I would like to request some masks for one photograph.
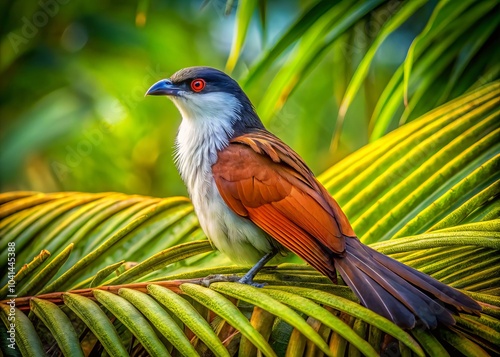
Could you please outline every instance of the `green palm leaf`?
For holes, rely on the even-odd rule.
[[[203,354],[210,350],[217,355],[243,354],[258,349],[265,355],[303,355],[321,351],[326,354],[375,355],[382,352],[383,335],[389,334],[398,340],[401,353],[439,355],[455,355],[449,345],[461,346],[460,354],[469,355],[497,354],[500,331],[500,280],[497,275],[500,245],[498,162],[500,147],[497,143],[499,83],[493,83],[446,104],[363,148],[322,174],[319,178],[342,204],[364,241],[373,242],[372,247],[455,287],[474,297],[484,307],[481,317],[459,315],[453,329],[441,327],[435,331],[413,330],[411,335],[385,319],[359,305],[351,291],[343,285],[335,285],[306,265],[288,263],[264,269],[255,279],[268,284],[263,290],[232,283],[214,283],[209,289],[196,285],[210,273],[243,274],[247,268],[221,265],[199,228],[190,203],[184,198],[156,198],[118,194],[53,193],[17,192],[0,194],[1,244],[15,243],[18,262],[29,263],[16,274],[16,344],[25,356],[58,350],[67,355],[104,351],[115,355],[136,354],[166,355],[180,352],[186,355]],[[0,318],[9,327],[9,286],[4,278]],[[54,250],[49,253],[43,249],[45,244]]]

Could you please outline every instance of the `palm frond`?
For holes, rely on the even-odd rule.
[[[372,247],[463,291],[478,301],[484,309],[481,318],[460,314],[453,328],[441,327],[434,331],[417,329],[408,333],[384,318],[361,306],[347,286],[334,284],[307,265],[291,263],[265,268],[255,279],[268,285],[263,289],[232,283],[214,283],[208,288],[200,286],[202,278],[212,273],[243,274],[246,268],[225,265],[200,230],[190,204],[185,198],[157,198],[110,193],[104,194],[15,192],[0,194],[0,227],[3,258],[7,259],[8,247],[15,245],[18,265],[27,263],[15,276],[16,286],[3,281],[0,316],[6,327],[10,326],[9,316],[16,316],[16,343],[22,354],[28,356],[59,351],[66,355],[90,354],[133,355],[204,354],[209,350],[218,357],[259,351],[266,356],[323,353],[327,355],[360,354],[374,356],[393,346],[405,354],[425,355],[456,354],[483,356],[500,353],[500,280],[497,275],[500,245],[498,165],[498,105],[499,83],[492,83],[446,104],[361,149],[323,174],[320,179],[341,203],[366,242],[373,242]],[[398,342],[387,347],[382,343],[387,334]],[[7,305],[12,295],[17,295],[14,308]],[[449,346],[461,346],[458,351]]]

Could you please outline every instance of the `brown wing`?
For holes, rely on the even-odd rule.
[[[338,205],[313,175],[297,154],[277,138],[268,132],[261,130],[232,139],[228,147],[218,153],[218,159],[212,168],[216,184],[222,197],[228,206],[238,214],[247,217],[281,244],[297,254],[325,275],[331,275],[334,271],[332,254],[342,255],[345,249],[344,237],[355,235],[346,217]]]

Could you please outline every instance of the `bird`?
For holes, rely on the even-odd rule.
[[[176,138],[174,159],[180,175],[186,186],[201,227],[213,246],[238,264],[254,265],[238,282],[258,286],[253,280],[258,271],[279,252],[291,251],[333,282],[337,284],[337,272],[353,291],[362,305],[406,329],[411,329],[418,325],[431,330],[441,324],[450,326],[456,323],[453,314],[460,312],[479,315],[482,308],[476,301],[463,293],[425,274],[403,264],[363,244],[356,235],[348,219],[338,204],[295,151],[265,128],[250,100],[236,81],[222,71],[211,67],[196,66],[181,69],[167,79],[160,80],[147,89],[146,96],[165,96],[172,100],[182,117]]]

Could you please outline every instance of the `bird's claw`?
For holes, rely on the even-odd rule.
[[[200,282],[202,286],[209,287],[212,283],[219,282],[238,282],[240,279],[240,277],[235,275],[230,275],[214,274],[208,276],[204,278]]]
[[[235,282],[239,283],[253,286],[259,288],[261,288],[268,284],[264,283],[258,283],[253,281],[253,280],[246,277],[241,277],[236,275],[232,275],[214,274],[215,275],[210,275],[202,279],[200,283],[202,286],[209,287],[212,283],[219,282]]]
[[[251,279],[247,278],[245,276],[237,281],[239,282],[239,283],[253,286],[258,288],[262,288],[268,284],[264,283],[259,283],[255,282]]]

